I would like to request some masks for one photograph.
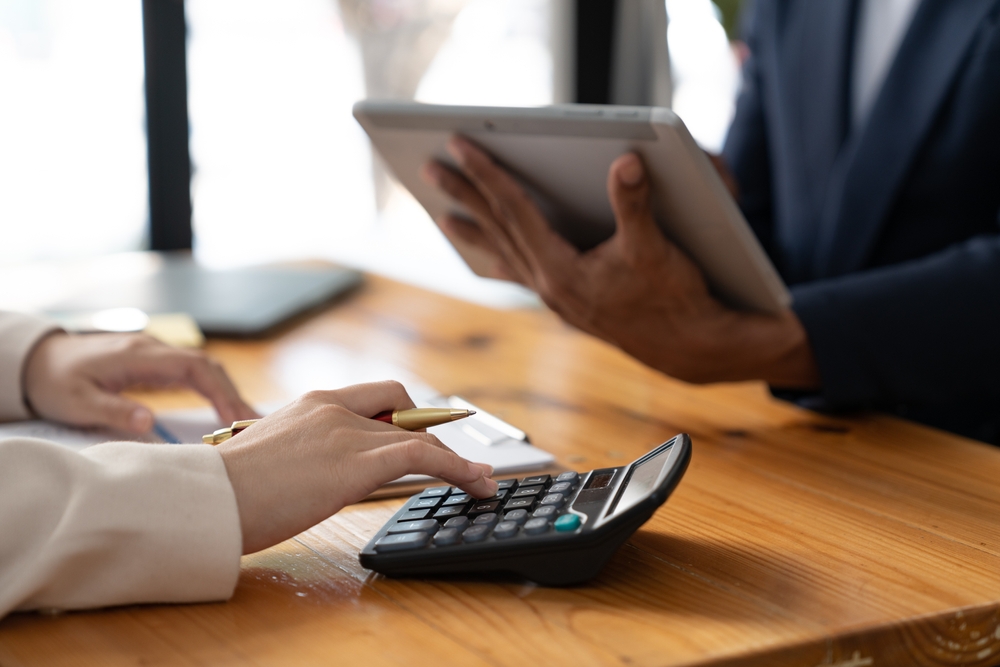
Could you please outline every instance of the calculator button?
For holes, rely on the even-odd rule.
[[[433,515],[435,519],[439,519],[461,515],[463,508],[460,506],[447,506],[441,508]]]
[[[497,522],[499,517],[494,513],[489,513],[485,514],[482,514],[476,517],[473,521],[473,525],[482,525],[491,526]]]
[[[461,538],[461,531],[456,528],[444,528],[435,535],[433,541],[436,546],[450,546],[458,543]]]
[[[506,539],[514,536],[518,531],[519,525],[512,521],[506,521],[506,520],[499,523],[495,528],[493,534],[496,539]]]
[[[381,553],[397,551],[410,550],[425,547],[429,542],[431,538],[429,533],[423,532],[411,532],[399,534],[389,535],[382,538],[375,543],[374,548],[376,552]]]
[[[541,484],[546,484],[550,479],[550,475],[542,475],[532,476],[526,477],[520,480],[520,486],[536,485]]]
[[[534,503],[536,498],[532,497],[520,498],[515,498],[507,502],[504,508],[506,510],[514,510],[519,509],[530,510]]]
[[[530,535],[536,535],[544,533],[548,531],[550,523],[546,518],[533,518],[526,523],[524,527],[525,532]]]
[[[579,516],[575,514],[565,514],[556,519],[554,525],[557,532],[566,532],[573,531],[579,528],[581,522]]]
[[[495,512],[500,506],[500,501],[494,501],[490,502],[481,502],[475,503],[469,511],[470,515]]]
[[[518,525],[523,524],[528,518],[528,512],[524,509],[516,509],[508,512],[504,516],[505,522],[513,522]]]
[[[440,498],[421,498],[414,502],[410,505],[410,509],[432,508],[436,507],[440,502]]]
[[[447,496],[452,487],[446,486],[439,486],[437,487],[429,487],[419,494],[421,498],[436,497],[442,497]]]
[[[559,493],[550,493],[542,498],[540,504],[543,506],[553,506],[557,508],[561,507],[565,502],[565,498],[563,494]]]
[[[409,532],[427,532],[433,534],[439,529],[440,524],[433,519],[425,519],[421,520],[398,523],[388,529],[386,534],[395,534]]]
[[[557,515],[558,509],[554,506],[549,505],[545,506],[542,506],[535,510],[531,517],[538,518],[550,519]]]
[[[463,540],[468,543],[483,541],[489,534],[491,526],[485,525],[473,525],[466,529],[462,534]],[[418,535],[423,533],[417,533]]]
[[[471,522],[467,516],[457,516],[447,520],[444,524],[445,528],[453,528],[461,530],[468,526]]]
[[[430,513],[430,510],[426,509],[420,509],[418,510],[412,510],[404,513],[398,520],[399,522],[426,519]]]
[[[549,493],[561,493],[565,494],[571,491],[573,485],[568,482],[559,482],[552,485],[549,489]]]
[[[513,488],[516,484],[517,480],[513,479],[506,479],[497,481],[498,488],[508,490]]]
[[[543,487],[539,486],[522,486],[514,492],[512,497],[516,498],[521,497],[534,496],[539,494],[543,491]]]
[[[463,493],[458,494],[454,494],[447,498],[442,504],[446,506],[456,505],[460,505],[468,502],[471,498],[469,494]]]
[[[507,490],[502,489],[498,489],[497,493],[492,497],[483,500],[486,501],[493,501],[500,500],[504,499],[508,492]]]
[[[579,479],[579,473],[572,471],[568,471],[562,473],[555,478],[557,482],[567,482],[572,484],[577,482]]]

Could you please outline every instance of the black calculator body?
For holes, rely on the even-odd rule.
[[[682,477],[690,460],[691,442],[688,435],[682,433],[626,466],[594,470],[587,473],[566,472],[556,476],[538,475],[499,481],[500,490],[494,498],[475,500],[454,486],[431,487],[411,497],[360,552],[362,566],[390,576],[432,577],[482,575],[510,575],[553,586],[580,584],[595,576],[613,554],[666,500]]]

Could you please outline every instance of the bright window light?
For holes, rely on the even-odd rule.
[[[141,4],[135,0],[8,0],[0,4],[0,156],[0,222],[4,239],[0,245],[0,262],[72,257],[135,249],[142,244],[147,224],[147,177],[144,120],[143,59]]]
[[[673,109],[684,122],[697,142],[709,152],[717,153],[721,151],[735,108],[735,101],[740,83],[739,63],[730,46],[716,7],[710,0],[665,0],[669,20],[667,36],[673,76]]]
[[[278,3],[267,0],[187,0],[190,35],[188,63],[192,139],[194,219],[197,257],[218,266],[321,257],[473,300],[500,306],[533,303],[535,298],[513,285],[480,279],[471,272],[415,201],[374,166],[367,138],[350,113],[354,102],[369,95],[461,103],[544,104],[553,99],[547,0],[500,2],[489,0],[339,0],[300,0]]]

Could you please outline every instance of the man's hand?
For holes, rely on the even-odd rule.
[[[340,390],[311,392],[219,445],[238,503],[245,553],[252,553],[292,537],[339,511],[343,507],[361,500],[383,484],[407,474],[421,474],[440,478],[481,499],[496,494],[498,484],[488,478],[493,469],[488,465],[470,463],[446,447],[432,434],[409,432],[370,418],[382,411],[414,408],[412,401],[398,382],[384,382],[348,387]]]
[[[118,394],[125,389],[138,386],[151,387],[183,386],[196,390],[211,401],[223,422],[254,418],[258,416],[241,398],[220,364],[198,351],[176,349],[145,335],[129,334],[99,334],[77,335],[57,333],[45,338],[36,346],[26,361],[23,382],[25,396],[31,408],[41,417],[79,426],[105,426],[136,434],[148,433],[153,426],[153,416],[149,409]]]
[[[449,214],[436,222],[458,249],[491,259],[488,277],[512,280],[532,289],[569,324],[614,344],[646,364],[675,377],[693,382],[763,379],[777,386],[804,388],[819,386],[818,373],[804,328],[792,312],[773,317],[728,309],[711,295],[699,268],[676,246],[663,236],[654,220],[649,200],[649,186],[641,160],[634,154],[623,155],[610,167],[607,186],[617,225],[616,233],[604,243],[583,254],[557,234],[519,184],[486,154],[468,141],[456,136],[447,147],[463,171],[459,174],[435,162],[424,166],[423,177],[450,195],[474,216],[474,223]]]

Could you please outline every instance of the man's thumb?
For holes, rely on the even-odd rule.
[[[616,217],[618,231],[624,235],[628,241],[640,241],[641,236],[655,228],[650,202],[649,183],[645,169],[640,158],[632,152],[618,158],[611,166],[607,185],[609,198]]]

